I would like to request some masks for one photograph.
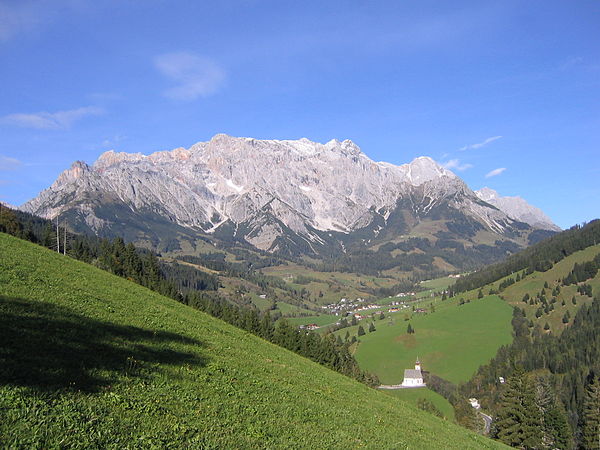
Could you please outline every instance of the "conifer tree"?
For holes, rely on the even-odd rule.
[[[464,427],[477,432],[482,432],[483,430],[484,423],[482,419],[474,408],[468,402],[462,399],[453,405],[456,417],[456,420],[458,424]]]
[[[501,441],[510,446],[526,448],[538,448],[541,444],[541,436],[542,420],[539,410],[536,405],[534,391],[523,370],[519,367],[505,385],[505,390],[501,399],[500,409],[495,423],[496,429],[496,437]]]
[[[561,402],[558,398],[547,377],[538,377],[535,382],[535,404],[539,411],[542,420],[541,429],[541,438],[544,447],[549,448],[565,449],[570,448],[571,440],[571,431],[567,421],[565,412]]]
[[[365,331],[363,327],[361,326],[363,325],[359,325],[358,330],[358,336],[362,336],[365,335]]]
[[[268,340],[272,340],[274,331],[273,323],[269,312],[267,310],[263,315],[261,321],[260,332],[260,336],[264,339]]]
[[[572,432],[567,420],[565,411],[558,399],[556,399],[546,412],[544,418],[544,430],[547,441],[543,443],[553,449],[568,449],[572,448]]]
[[[595,377],[586,389],[583,413],[584,424],[583,429],[583,436],[582,438],[585,449],[600,449],[600,377]]]
[[[377,330],[376,329],[375,326],[373,322],[371,322],[371,324],[369,326],[369,332],[373,332]]]
[[[2,206],[0,202],[0,232],[4,232],[15,236],[19,236],[19,232],[21,231],[22,227],[21,223],[18,220],[12,210]]]

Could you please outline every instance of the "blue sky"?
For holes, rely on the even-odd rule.
[[[545,211],[561,228],[600,217],[600,1],[477,1],[431,2],[222,0],[217,2],[150,0],[0,0],[0,200],[18,205],[36,195],[77,159],[92,163],[105,150],[147,153],[195,144],[218,133],[259,138],[290,139],[305,137],[318,141],[353,139],[371,159],[401,164],[426,154],[451,168],[475,190],[487,185],[503,195],[519,195]]]

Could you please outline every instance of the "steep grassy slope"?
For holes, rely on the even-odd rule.
[[[573,268],[576,263],[580,264],[592,260],[600,251],[600,245],[593,245],[583,250],[577,251],[554,264],[552,268],[544,272],[535,271],[527,276],[502,290],[499,295],[512,305],[523,309],[528,319],[543,328],[547,322],[551,333],[558,335],[571,324],[572,320],[567,323],[563,323],[562,318],[568,310],[572,319],[583,304],[591,304],[593,298],[576,292],[578,285],[562,286],[562,279],[566,277]],[[542,306],[539,302],[531,304],[522,300],[527,293],[531,299],[543,290],[553,310],[536,317],[536,311]],[[484,294],[492,291],[499,292],[501,283],[510,278],[515,279],[516,273],[500,279],[481,288]],[[600,271],[595,277],[584,282],[592,286],[594,295],[600,292]],[[466,299],[477,299],[478,289],[459,294],[458,297]],[[555,295],[551,294],[558,285],[561,291]],[[575,303],[571,302],[575,297]],[[553,297],[557,300],[552,302]]]
[[[553,333],[559,334],[569,325],[562,322],[563,315],[568,311],[571,317],[574,317],[578,309],[584,304],[592,303],[592,298],[578,293],[576,284],[568,286],[562,286],[561,280],[573,269],[574,264],[590,261],[600,252],[600,245],[595,245],[581,251],[574,253],[555,264],[551,269],[545,272],[535,272],[529,275],[523,280],[508,287],[502,292],[502,296],[513,305],[525,310],[527,317],[535,323],[539,323],[543,327],[547,322]],[[539,305],[530,305],[522,301],[524,295],[528,294],[533,297],[544,288],[544,283],[548,283],[549,288],[545,289],[547,297],[551,300],[553,291],[559,284],[561,287],[560,292],[555,296],[556,301],[553,305],[554,309],[548,313],[536,318],[535,313]],[[585,282],[591,285],[595,294],[600,293],[600,272],[595,277]],[[571,303],[574,296],[576,303]]]
[[[430,401],[442,414],[446,418],[450,420],[454,420],[455,414],[453,407],[446,399],[439,394],[429,389],[398,389],[396,390],[383,390],[381,391],[387,394],[396,397],[404,401],[417,405],[419,401],[424,399]]]
[[[0,233],[0,447],[173,447],[240,448],[256,447],[403,448],[491,448],[499,445],[430,415],[217,320],[115,276],[23,241]]]

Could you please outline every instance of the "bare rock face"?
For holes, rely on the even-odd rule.
[[[554,224],[550,218],[540,209],[527,203],[523,198],[517,196],[513,197],[506,196],[502,197],[495,190],[485,187],[475,192],[480,199],[496,207],[510,217],[514,219],[528,224],[535,228],[554,231],[561,231],[560,227]]]
[[[328,231],[349,234],[378,222],[378,229],[385,228],[389,217],[400,204],[408,205],[417,216],[430,213],[441,205],[446,205],[494,232],[501,233],[516,220],[525,221],[529,216],[508,211],[481,196],[471,191],[461,179],[428,157],[421,157],[401,166],[372,161],[353,142],[333,140],[323,144],[306,140],[258,140],[250,138],[237,138],[219,134],[207,142],[200,142],[189,148],[155,152],[149,155],[106,152],[91,166],[77,161],[37,197],[22,205],[21,209],[48,218],[67,215],[77,217],[96,233],[113,226],[119,219],[98,211],[111,205],[148,217],[158,217],[205,234],[219,233],[226,229],[260,250],[278,251],[282,244],[282,237],[292,234],[306,242],[308,246],[321,243]],[[543,228],[552,223],[548,220],[531,223]]]

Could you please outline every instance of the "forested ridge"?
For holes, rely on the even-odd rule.
[[[456,282],[450,289],[451,294],[454,294],[480,288],[519,271],[530,273],[534,271],[546,271],[559,261],[575,252],[596,244],[600,242],[600,220],[595,220],[582,226],[578,225],[531,246],[516,254],[509,256],[505,261],[491,265],[460,278]]]
[[[560,440],[564,440],[564,445],[554,444],[556,448],[570,448],[571,438],[582,448],[597,448],[600,429],[596,429],[595,439],[592,431],[600,417],[592,412],[600,406],[600,398],[592,396],[600,389],[598,381],[600,374],[600,298],[596,297],[590,306],[583,305],[574,318],[573,323],[559,336],[531,333],[527,321],[519,307],[514,310],[513,325],[515,337],[512,344],[501,348],[489,364],[480,367],[475,376],[461,388],[463,395],[481,398],[485,406],[497,415],[496,437],[512,445],[512,439],[517,439],[510,430],[520,430],[540,445],[547,430],[542,416],[537,415],[543,408],[539,407],[530,411],[510,411],[518,403],[527,405],[527,395],[535,403],[536,395],[545,395],[553,409],[554,430],[564,420],[570,427],[562,429]],[[514,418],[520,414],[534,419],[533,424]],[[523,396],[522,400],[515,399],[517,395]],[[530,444],[519,443],[534,449]],[[590,442],[589,433],[593,436]],[[525,433],[527,427],[532,428]]]
[[[470,381],[458,387],[435,376],[429,376],[428,386],[446,397],[454,406],[457,419],[462,425],[481,431],[481,421],[468,406],[467,398],[478,398],[484,411],[495,417],[490,435],[506,444],[520,448],[573,448],[600,449],[600,305],[600,296],[592,286],[600,268],[600,254],[588,251],[587,261],[579,258],[563,269],[559,278],[544,282],[540,290],[512,300],[513,303],[524,302],[531,312],[531,306],[536,307],[535,318],[525,316],[525,309],[514,307],[512,323],[514,340],[510,345],[501,347],[489,363],[480,367]],[[450,293],[473,290],[480,299],[489,293],[505,292],[511,285],[522,283],[528,286],[534,272],[545,272],[568,256],[598,244],[600,240],[600,221],[595,221],[583,226],[577,226],[509,258],[504,262],[484,269],[457,281]],[[562,309],[568,303],[576,306],[577,312],[567,311],[562,318],[562,326],[555,334],[543,320],[553,310],[560,305],[560,293],[568,286],[576,285],[578,295],[594,298],[590,302],[578,301],[575,296],[562,299]],[[518,284],[515,292],[523,292]]]
[[[0,206],[0,231],[50,248],[134,282],[209,314],[348,376],[370,385],[379,384],[376,377],[361,370],[346,344],[336,341],[333,335],[322,336],[316,333],[297,329],[284,320],[274,321],[269,312],[261,313],[255,308],[237,306],[226,301],[215,292],[218,286],[218,278],[191,267],[162,265],[154,251],[136,248],[132,243],[125,244],[122,238],[110,240],[70,233],[66,229],[58,227],[48,220]]]

